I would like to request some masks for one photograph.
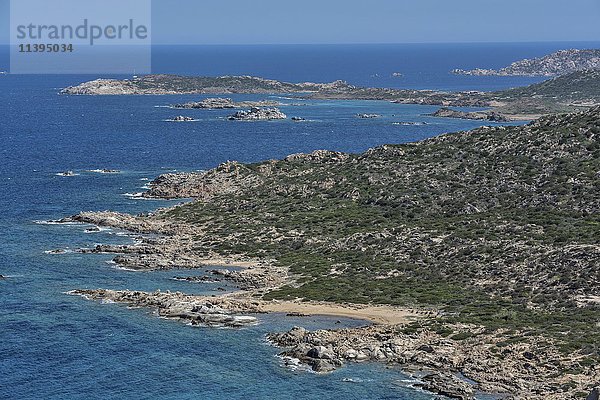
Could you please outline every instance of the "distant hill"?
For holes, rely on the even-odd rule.
[[[488,75],[507,76],[554,76],[561,75],[583,70],[596,69],[600,69],[600,49],[588,49],[584,50],[573,49],[569,50],[563,50],[538,58],[521,60],[499,70],[487,69],[476,69],[470,70],[456,69],[452,71],[454,74],[484,76]]]
[[[62,90],[61,94],[82,95],[137,95],[194,94],[263,93],[287,93],[310,92],[350,86],[344,82],[338,81],[324,84],[314,83],[291,83],[249,76],[228,76],[210,77],[169,75],[161,74],[159,75],[148,75],[131,79],[118,80],[114,79],[101,79],[85,82],[79,85],[68,87]]]
[[[597,102],[600,98],[600,70],[588,70],[584,71],[580,71],[557,77],[551,79],[540,83],[495,93],[496,97],[502,98],[513,99],[527,97],[536,97],[548,99],[556,99],[562,101],[590,101]]]

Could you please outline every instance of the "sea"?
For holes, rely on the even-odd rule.
[[[85,210],[113,210],[135,214],[173,205],[180,201],[143,200],[137,196],[155,176],[167,172],[206,170],[229,160],[248,162],[282,158],[289,154],[324,149],[358,153],[386,143],[405,143],[479,126],[482,122],[428,117],[438,107],[394,104],[380,101],[336,101],[304,100],[286,96],[230,95],[236,100],[278,100],[286,114],[307,119],[303,122],[279,121],[249,123],[228,121],[226,111],[168,109],[168,105],[207,97],[196,95],[140,96],[59,96],[59,89],[103,76],[81,75],[5,75],[0,75],[0,274],[7,278],[0,281],[0,399],[428,399],[439,398],[417,388],[413,379],[396,367],[378,363],[350,364],[326,376],[283,366],[277,350],[264,339],[267,332],[287,330],[294,326],[316,329],[363,326],[366,321],[322,316],[296,317],[275,314],[259,316],[257,325],[238,329],[195,327],[157,317],[149,310],[92,302],[65,293],[76,288],[99,288],[215,294],[219,284],[182,282],[172,279],[178,275],[202,275],[204,270],[185,271],[133,272],[115,268],[109,255],[81,255],[72,250],[101,243],[131,243],[136,238],[116,230],[87,231],[88,225],[56,225],[47,222]],[[448,72],[454,68],[499,68],[521,58],[540,56],[559,49],[598,47],[598,43],[493,44],[262,46],[155,46],[153,53],[153,72],[189,75],[252,75],[293,82],[345,80],[356,85],[418,89],[461,90],[497,90],[534,83],[543,78],[455,76]],[[178,123],[164,121],[179,114],[195,117],[196,122]],[[0,71],[9,69],[5,48],[0,53]],[[358,119],[357,113],[378,113],[381,119]],[[99,169],[116,169],[120,173],[102,174]],[[65,250],[64,254],[48,254],[53,249]],[[60,176],[63,171],[72,171],[74,176]],[[481,394],[480,399],[497,398]]]

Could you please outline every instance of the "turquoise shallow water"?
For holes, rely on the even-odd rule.
[[[361,321],[320,317],[295,318],[278,315],[261,315],[259,325],[239,330],[199,328],[159,319],[145,310],[129,310],[123,306],[99,304],[63,293],[76,288],[97,288],[153,290],[178,290],[193,293],[214,293],[215,286],[173,281],[172,276],[191,273],[187,270],[140,273],[117,270],[108,263],[110,256],[73,254],[49,255],[45,250],[91,246],[97,243],[125,243],[133,239],[111,231],[84,233],[84,226],[43,225],[33,222],[63,217],[84,210],[113,210],[137,213],[169,205],[175,202],[135,200],[124,194],[141,192],[148,179],[166,171],[207,169],[227,160],[256,161],[320,149],[358,152],[379,144],[408,142],[479,125],[475,122],[427,117],[437,107],[398,105],[382,102],[319,102],[279,99],[286,103],[304,103],[280,107],[290,116],[306,117],[307,122],[236,123],[225,120],[226,111],[171,110],[159,106],[202,98],[201,96],[73,97],[57,95],[58,89],[91,78],[86,76],[8,76],[0,76],[0,273],[9,279],[0,282],[0,399],[120,399],[124,398],[191,399],[430,399],[432,395],[407,387],[406,377],[400,371],[376,364],[350,365],[326,376],[284,369],[276,356],[277,350],[264,341],[265,332],[289,329],[295,325],[318,328],[360,325]],[[163,120],[181,113],[201,119],[193,123],[170,123]],[[120,169],[121,174],[107,175],[84,172],[96,168]],[[372,120],[356,119],[355,113],[380,113],[384,117]],[[74,170],[78,176],[60,177],[56,172]],[[256,96],[232,96],[238,99],[263,99]],[[336,71],[323,71],[328,79]]]

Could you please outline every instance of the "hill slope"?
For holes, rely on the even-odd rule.
[[[600,232],[600,107],[584,113],[548,117],[523,127],[482,128],[467,132],[446,135],[415,144],[384,146],[359,155],[324,152],[289,157],[284,160],[251,165],[228,164],[206,174],[184,175],[175,193],[184,197],[209,195],[210,202],[198,202],[174,209],[163,216],[197,224],[206,224],[212,244],[202,243],[207,248],[260,255],[265,253],[289,264],[302,279],[300,287],[288,287],[269,295],[273,297],[298,296],[340,301],[372,301],[384,303],[441,303],[454,298],[453,289],[465,287],[527,307],[548,310],[574,305],[578,298],[595,295],[595,284],[600,282],[598,237]],[[174,181],[163,178],[156,182],[150,194],[164,194]]]
[[[525,87],[517,88],[505,91],[496,92],[496,97],[511,99],[516,99],[526,97],[533,97],[549,99],[553,100],[558,99],[563,102],[584,101],[598,102],[600,95],[600,70],[588,70],[586,71],[581,71],[553,78],[543,82]]]
[[[145,216],[130,216],[108,212],[79,214],[73,220],[162,235],[131,246],[99,246],[93,251],[122,253],[114,261],[129,268],[148,269],[202,266],[202,260],[218,257],[260,260],[252,269],[218,273],[240,285],[249,305],[256,305],[253,299],[314,300],[341,303],[375,303],[417,308],[428,315],[408,325],[375,327],[353,330],[308,332],[301,329],[270,337],[276,343],[290,348],[285,354],[301,359],[316,368],[332,367],[361,354],[362,359],[385,360],[413,368],[424,368],[438,372],[436,387],[453,386],[456,371],[474,380],[482,390],[509,392],[518,398],[558,399],[583,397],[599,383],[597,365],[600,360],[600,297],[597,291],[600,284],[600,106],[584,112],[545,117],[526,126],[485,128],[450,134],[412,144],[382,146],[357,155],[322,151],[249,165],[229,162],[207,172],[164,175],[152,182],[148,197],[197,197],[196,201]],[[124,298],[153,296],[130,292],[118,294]],[[93,291],[92,295],[102,299],[106,291]],[[329,361],[318,359],[326,351]]]

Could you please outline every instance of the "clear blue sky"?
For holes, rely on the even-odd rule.
[[[258,44],[281,43],[392,43],[430,42],[512,42],[535,41],[600,41],[600,0],[360,0],[214,0],[153,0],[153,42],[160,44]],[[8,0],[0,0],[1,31],[0,43],[8,43]]]

